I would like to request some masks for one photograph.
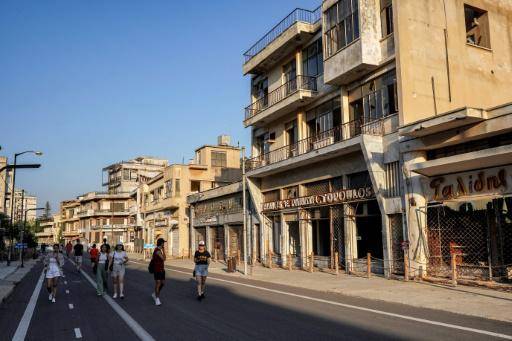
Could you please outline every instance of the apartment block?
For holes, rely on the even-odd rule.
[[[109,193],[128,193],[136,189],[140,183],[144,182],[158,175],[168,164],[167,160],[152,157],[140,156],[128,161],[121,161],[103,168],[104,180],[103,184]]]
[[[44,244],[50,245],[60,242],[60,214],[57,214],[50,217],[46,218],[39,219],[40,226],[43,230],[35,234],[37,238],[39,244],[46,243]]]
[[[245,108],[244,125],[252,131],[252,156],[247,162],[248,187],[261,224],[256,241],[262,261],[303,268],[332,268],[337,264],[348,272],[366,271],[367,257],[371,259],[372,271],[387,275],[403,273],[404,253],[422,274],[446,271],[451,253],[472,250],[474,259],[460,257],[458,262],[468,268],[481,264],[499,277],[508,271],[504,266],[512,250],[506,213],[495,214],[494,223],[485,223],[486,215],[481,212],[478,219],[471,215],[477,210],[508,212],[509,170],[512,160],[509,150],[511,141],[510,103],[511,43],[508,32],[512,4],[486,0],[408,1],[384,0],[326,0],[315,10],[296,9],[255,43],[244,55],[243,73],[251,78],[249,105]],[[482,193],[489,196],[484,204],[449,204],[458,185],[457,173],[473,185],[476,180]],[[475,238],[461,219],[472,220],[480,239],[473,247]],[[443,223],[442,212],[449,212],[454,216]],[[467,183],[464,194],[475,194]],[[482,173],[477,168],[496,167]],[[449,228],[446,236],[434,235]],[[492,247],[485,252],[488,241]],[[470,212],[463,216],[460,209]]]
[[[14,210],[13,212],[14,222],[23,222],[26,217],[26,222],[32,222],[36,220],[37,213],[35,209],[37,206],[37,197],[29,194],[22,189],[16,188],[14,192]],[[11,197],[10,192],[6,199],[6,211],[9,216],[11,213]]]
[[[187,164],[173,164],[166,167],[161,174],[148,181],[140,186],[141,208],[144,224],[144,239],[146,243],[155,243],[158,238],[162,237],[168,241],[168,254],[174,257],[188,256],[190,251],[189,218],[189,206],[187,202],[187,196],[192,193],[197,193],[240,180],[241,176],[240,159],[240,148],[229,145],[229,137],[220,137],[217,145],[204,145],[196,150],[194,159]]]
[[[80,234],[80,223],[78,213],[80,210],[80,202],[77,198],[72,200],[66,200],[61,202],[60,207],[60,218],[62,234],[62,238],[66,244],[69,241],[73,241],[81,237]]]

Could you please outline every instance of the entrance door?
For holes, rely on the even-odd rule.
[[[240,226],[230,226],[229,231],[229,253],[231,257],[237,257],[240,251],[240,255],[242,258],[243,249],[241,244],[242,240],[242,227]]]
[[[178,257],[179,255],[179,229],[173,229],[171,233],[172,245],[172,256],[174,256]]]
[[[210,229],[210,242],[208,247],[212,250],[212,256],[217,257],[217,259],[224,259],[224,228],[222,227],[213,227],[211,228]]]
[[[381,216],[368,216],[366,217],[356,217],[357,237],[357,244],[358,258],[363,258],[367,257],[367,253],[371,253],[372,257],[383,259],[382,233]]]
[[[301,246],[300,242],[299,223],[298,221],[294,221],[292,222],[288,222],[289,234],[289,248],[290,252],[293,257],[296,257],[301,255]]]

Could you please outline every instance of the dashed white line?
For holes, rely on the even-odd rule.
[[[82,334],[81,333],[80,328],[74,328],[75,338],[78,339],[82,338]]]
[[[70,310],[74,309],[74,305],[70,303],[69,305],[68,303],[68,306]]]
[[[357,310],[403,319],[421,323],[445,327],[453,329],[466,331],[505,339],[512,340],[512,335],[503,334],[489,331],[441,322],[408,316],[374,309],[337,302],[303,295],[296,294],[279,290],[262,287],[254,285],[228,280],[208,276],[208,279],[247,287],[260,290],[304,299],[347,308]],[[190,276],[190,272],[186,272],[166,267],[168,270],[184,274]],[[131,262],[144,265],[147,264],[134,261]]]
[[[15,334],[12,339],[14,341],[23,341],[27,333],[30,323],[37,301],[43,283],[44,277],[44,271],[42,271],[28,304],[17,328]]]

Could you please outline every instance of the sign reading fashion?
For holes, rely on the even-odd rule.
[[[263,211],[277,210],[316,205],[323,205],[336,204],[353,201],[369,199],[375,196],[371,186],[354,189],[344,189],[339,191],[322,194],[296,198],[292,199],[287,199],[263,203]]]
[[[434,192],[429,195],[432,199],[437,201],[453,199],[474,195],[485,194],[496,194],[505,193],[508,188],[509,182],[509,173],[506,168],[493,168],[479,171],[463,173],[442,177],[435,178],[430,182],[429,187]]]

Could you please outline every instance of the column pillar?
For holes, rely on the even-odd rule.
[[[355,220],[355,208],[349,204],[343,205],[345,218],[344,218],[345,250],[345,264],[346,270],[349,274],[353,269],[353,259],[357,257],[357,228]]]
[[[211,244],[211,233],[210,226],[206,226],[205,229],[205,238],[206,248],[209,250],[213,250],[213,245],[209,245]]]
[[[224,239],[225,246],[224,248],[225,252],[225,256],[226,260],[228,258],[230,253],[229,240],[229,226],[228,224],[224,224]]]

